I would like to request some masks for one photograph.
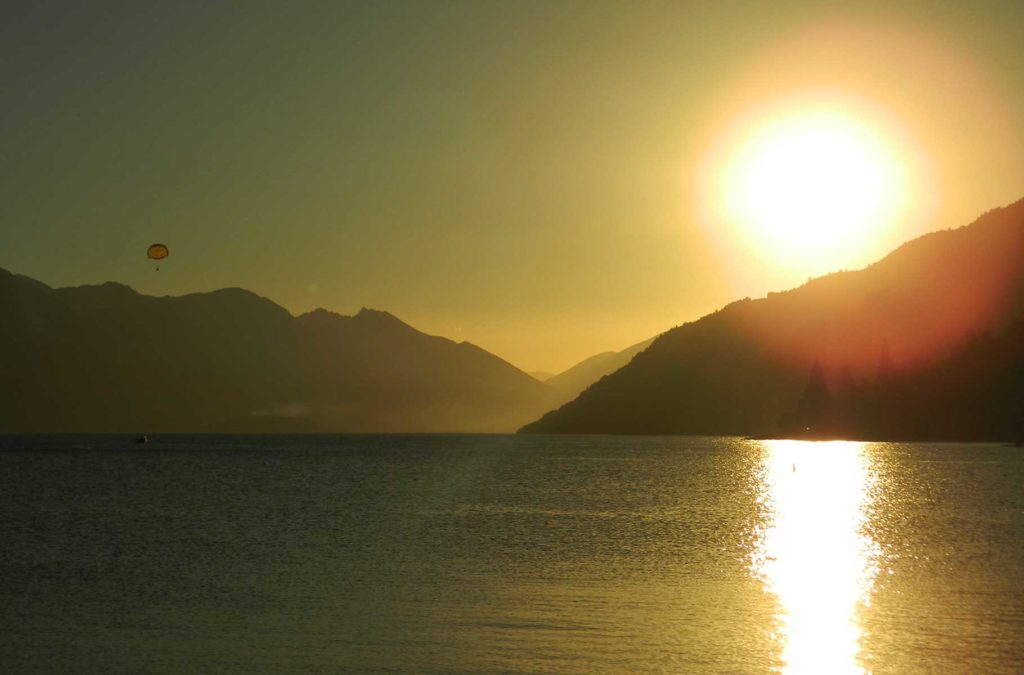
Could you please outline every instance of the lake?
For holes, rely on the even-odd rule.
[[[681,437],[367,435],[363,436],[165,436],[140,446],[125,436],[0,436],[0,670],[7,672],[276,672],[501,673],[762,672],[811,673],[1024,672],[1024,449],[988,444],[825,443]]]

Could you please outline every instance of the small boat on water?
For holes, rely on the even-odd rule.
[[[135,437],[135,442],[143,444],[148,443],[148,437],[144,434],[140,434]]]

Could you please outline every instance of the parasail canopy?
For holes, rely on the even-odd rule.
[[[147,254],[148,259],[160,260],[169,256],[169,248],[165,244],[154,243],[148,247]]]

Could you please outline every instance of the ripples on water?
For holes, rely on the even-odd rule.
[[[835,444],[678,438],[446,436],[342,437],[169,437],[141,446],[113,437],[0,438],[0,670],[19,672],[145,671],[154,672],[642,672],[1012,672],[1024,669],[1024,453],[995,445]]]

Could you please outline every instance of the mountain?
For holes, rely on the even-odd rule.
[[[559,374],[550,377],[544,381],[554,392],[559,403],[570,401],[575,398],[588,387],[605,376],[628,364],[633,357],[648,347],[655,339],[651,338],[618,352],[610,351],[597,354],[586,359]]]
[[[388,313],[365,309],[351,318],[320,310],[296,317],[269,300],[238,288],[174,297],[148,297],[118,283],[53,289],[40,282],[0,269],[0,365],[6,385],[0,392],[0,431],[358,431],[510,431],[549,408],[553,399],[548,388],[504,361],[471,344],[423,334]]]
[[[324,402],[318,410],[318,418],[345,429],[430,431],[455,430],[500,431],[510,429],[531,410],[540,412],[552,403],[551,393],[545,386],[508,363],[474,345],[423,334],[388,313],[364,309],[351,318],[320,310],[298,317],[297,322],[303,329],[305,342],[317,367],[311,381],[316,400]],[[398,428],[394,420],[403,420]]]
[[[931,233],[907,243],[880,261],[862,270],[831,274],[786,292],[735,302],[714,313],[666,332],[623,368],[597,382],[576,399],[523,428],[523,432],[548,433],[815,434],[887,438],[1004,438],[1014,435],[1018,419],[1024,417],[1020,319],[1024,316],[1024,200],[989,212],[967,227]],[[975,401],[986,401],[981,411]]]

